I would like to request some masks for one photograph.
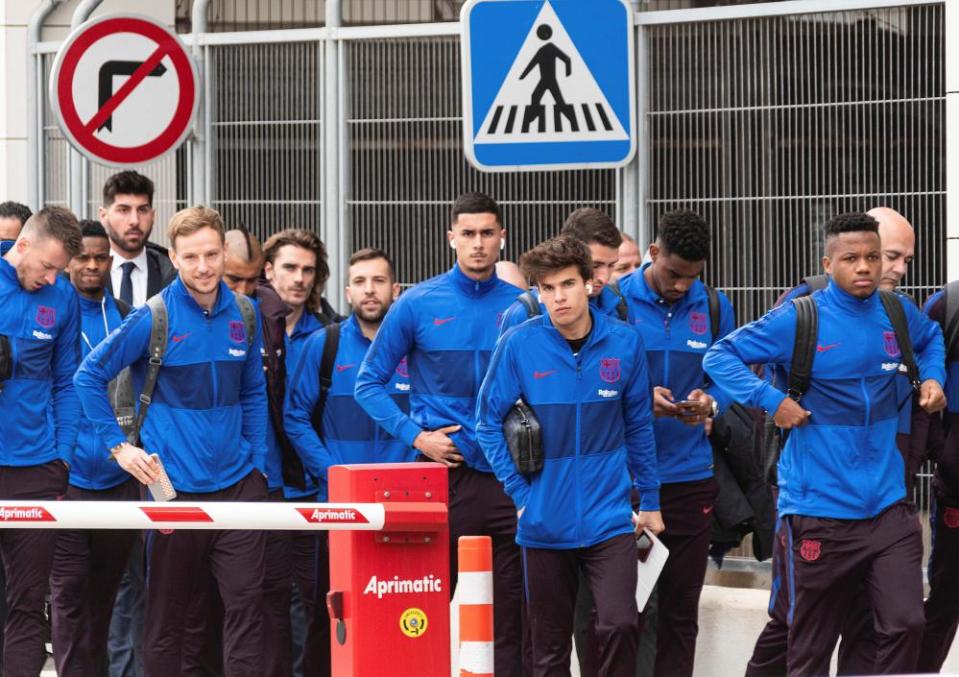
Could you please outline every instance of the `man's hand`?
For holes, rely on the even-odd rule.
[[[935,413],[945,408],[947,401],[944,393],[938,382],[932,379],[928,379],[921,384],[919,396],[919,406],[929,413]]]
[[[124,443],[120,450],[114,454],[114,458],[121,467],[143,484],[151,484],[158,480],[160,472],[158,462],[143,450],[128,443]]]
[[[788,429],[799,427],[806,424],[811,414],[808,410],[803,409],[799,404],[790,397],[786,397],[781,403],[774,414],[774,420],[777,426],[781,428]]]
[[[699,404],[694,408],[690,407],[676,407],[680,412],[678,416],[679,420],[688,425],[694,426],[699,425],[707,421],[710,417],[712,413],[712,408],[713,398],[701,389],[695,389],[687,395],[687,400],[695,401]]]
[[[673,395],[669,389],[661,386],[654,386],[653,391],[653,412],[656,417],[676,417],[680,415],[680,410],[673,402]]]
[[[633,515],[633,521],[636,533],[640,534],[645,528],[655,535],[658,535],[666,529],[663,521],[661,511],[641,511]]]
[[[420,451],[429,458],[450,468],[460,467],[464,460],[463,456],[459,454],[453,441],[447,435],[461,430],[461,425],[452,425],[433,431],[424,431],[419,434],[414,441],[414,447]]]

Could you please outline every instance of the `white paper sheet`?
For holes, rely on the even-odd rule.
[[[636,593],[637,608],[640,612],[644,610],[651,594],[669,556],[669,551],[656,536],[647,529],[643,531],[651,541],[652,546],[645,561],[638,560],[638,571]]]

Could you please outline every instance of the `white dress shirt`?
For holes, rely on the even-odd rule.
[[[131,278],[133,294],[133,306],[138,307],[146,303],[147,297],[147,256],[145,246],[138,256],[132,259],[125,258],[111,247],[113,259],[111,271],[111,281],[114,297],[119,298],[123,273],[122,265],[128,261],[134,262],[135,267],[131,272]]]

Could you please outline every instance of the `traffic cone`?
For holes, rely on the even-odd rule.
[[[493,677],[494,670],[493,587],[492,542],[490,536],[462,536],[458,542],[458,575],[457,592],[459,603],[459,632],[460,638],[459,653],[460,677]]]

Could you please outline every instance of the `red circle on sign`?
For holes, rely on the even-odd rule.
[[[192,62],[177,38],[164,27],[146,18],[123,16],[119,17],[106,17],[80,27],[74,35],[70,36],[58,55],[53,68],[54,78],[51,89],[51,99],[62,123],[64,132],[79,149],[108,164],[138,164],[154,160],[178,145],[188,131],[195,111],[197,99],[197,79]],[[76,109],[72,94],[73,79],[81,57],[98,40],[116,33],[132,33],[144,36],[157,44],[156,51],[163,51],[159,60],[168,57],[172,61],[179,85],[180,96],[174,115],[165,129],[151,141],[138,146],[124,147],[107,143],[95,137],[96,127],[82,122]]]

